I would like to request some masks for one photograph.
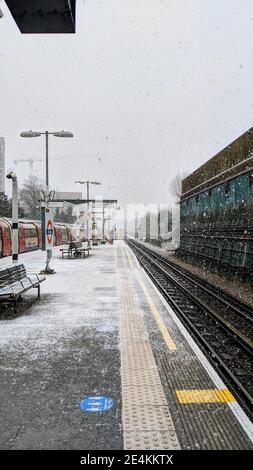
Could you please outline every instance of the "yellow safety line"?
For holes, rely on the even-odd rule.
[[[236,401],[235,399],[228,389],[209,389],[205,390],[176,390],[176,395],[178,400],[180,404],[195,403],[223,403]]]
[[[130,256],[127,249],[125,249],[125,251],[128,257],[131,269],[133,266],[133,264]]]
[[[138,268],[141,266],[139,265],[136,257],[133,253],[131,249],[127,244],[125,247],[125,248],[128,253],[130,252],[132,257],[132,260],[133,258]]]
[[[148,303],[151,311],[154,317],[164,339],[170,351],[174,351],[176,350],[176,346],[169,333],[163,322],[161,317],[156,306],[153,301],[146,288],[139,276],[136,274],[137,278],[142,288]],[[133,264],[129,254],[126,249],[123,250],[122,246],[121,248],[123,253],[126,252],[129,261],[130,267],[133,267]]]
[[[227,399],[226,401],[231,401],[229,402],[233,401],[236,401],[232,394],[231,393],[228,389],[226,389],[222,390],[222,391]]]
[[[125,247],[120,246],[123,257],[125,257],[126,253],[128,257],[128,262],[131,269],[133,266],[132,261],[130,257],[125,248]]]
[[[176,346],[167,329],[165,326],[156,306],[153,301],[140,277],[139,277],[136,272],[136,275],[144,293],[152,313],[156,322],[157,323],[163,337],[170,351],[174,351],[176,350]]]

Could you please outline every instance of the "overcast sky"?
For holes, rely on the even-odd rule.
[[[169,182],[173,175],[183,170],[192,171],[253,125],[252,79],[253,75],[253,0],[77,0],[77,33],[73,35],[21,35],[3,2],[0,6],[5,15],[0,21],[0,135],[6,138],[6,169],[13,168],[13,160],[31,158],[44,160],[34,163],[34,172],[44,178],[45,149],[43,137],[35,139],[21,139],[18,134],[23,130],[71,130],[75,139],[50,138],[50,186],[63,191],[74,191],[74,179],[96,179],[102,182],[101,190],[104,197],[117,198],[122,202],[167,202],[169,198]],[[30,171],[27,163],[19,163],[17,169],[21,182]]]

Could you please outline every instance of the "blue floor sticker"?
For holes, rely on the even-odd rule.
[[[80,404],[80,407],[82,411],[89,412],[100,412],[98,413],[104,412],[110,409],[114,406],[114,400],[109,397],[105,396],[98,396],[96,397],[88,397],[82,400]]]
[[[99,332],[109,332],[114,331],[114,327],[109,325],[101,325],[99,326],[95,329]]]

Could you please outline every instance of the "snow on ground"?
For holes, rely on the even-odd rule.
[[[57,274],[49,275],[41,285],[41,298],[36,301],[37,289],[29,290],[23,297],[23,303],[20,307],[16,318],[10,317],[0,320],[0,351],[11,354],[12,360],[17,355],[29,353],[29,362],[45,359],[49,356],[55,355],[59,356],[63,354],[74,334],[78,336],[83,328],[89,329],[104,324],[115,324],[115,319],[111,318],[110,311],[117,306],[118,301],[117,297],[116,284],[113,274],[115,270],[108,272],[107,261],[113,261],[113,248],[107,247],[97,247],[92,250],[90,257],[85,259],[61,260],[59,248],[54,248],[53,257],[51,264]],[[45,252],[35,251],[21,255],[18,260],[25,264],[27,271],[38,273],[45,265]],[[0,265],[11,263],[11,257],[0,260]],[[1,369],[6,369],[9,365],[0,365]],[[7,315],[10,309],[6,309]]]
[[[121,407],[119,331],[119,303],[114,252],[114,246],[99,246],[93,248],[89,257],[85,259],[62,260],[59,248],[55,248],[51,265],[57,274],[49,275],[41,285],[41,298],[37,300],[37,290],[27,292],[24,296],[16,317],[10,314],[4,315],[12,310],[1,307],[2,313],[0,321],[0,399],[1,405],[0,449],[73,449],[122,448],[122,435],[120,425]],[[115,401],[115,406],[105,415],[94,416],[80,411],[80,403],[83,398],[92,395],[102,395],[111,396]],[[45,267],[45,252],[35,251],[20,256],[20,261],[24,263],[28,271],[38,272]],[[11,258],[0,260],[0,265],[11,263]]]

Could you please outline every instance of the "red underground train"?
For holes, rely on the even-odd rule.
[[[19,220],[19,253],[23,253],[29,251],[36,250],[41,248],[41,225],[40,221]],[[11,248],[12,244],[11,235],[11,229],[12,223],[10,219],[4,218],[0,218],[0,257],[3,257],[11,255]],[[71,226],[61,223],[55,222],[54,225],[54,234],[53,232],[54,245],[58,246],[67,243],[73,239],[71,230]]]

